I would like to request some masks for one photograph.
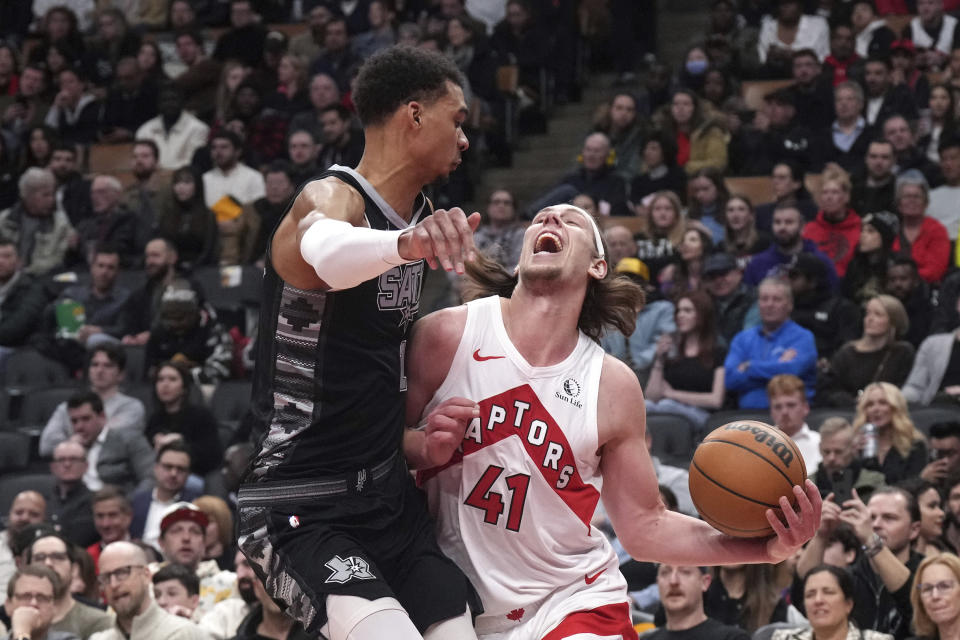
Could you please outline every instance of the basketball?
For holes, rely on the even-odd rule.
[[[743,538],[765,537],[774,534],[764,514],[768,508],[779,509],[779,498],[786,495],[795,507],[797,501],[792,490],[793,485],[802,485],[806,479],[806,465],[798,448],[788,436],[774,427],[758,421],[746,420],[731,422],[712,431],[696,449],[689,470],[689,487],[692,500],[701,517],[716,529],[731,536]]]

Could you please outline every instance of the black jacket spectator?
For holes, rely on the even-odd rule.
[[[856,339],[860,334],[860,312],[857,306],[849,300],[833,294],[829,281],[825,263],[817,257],[807,254],[800,254],[797,258],[796,263],[789,271],[794,292],[794,309],[791,315],[792,320],[813,333],[815,338],[818,357],[829,358],[846,342]],[[807,285],[800,285],[801,281],[807,281]]]
[[[232,29],[223,34],[217,42],[213,55],[216,60],[223,62],[230,60],[240,60],[244,65],[255,68],[259,66],[263,57],[264,48],[267,32],[261,24],[251,24],[243,27]]]
[[[163,408],[156,409],[147,421],[145,435],[152,443],[154,435],[166,433],[176,433],[182,435],[191,453],[191,471],[199,475],[204,475],[218,468],[222,461],[223,448],[219,436],[219,424],[215,416],[205,407],[186,403],[179,411],[170,414]]]
[[[0,346],[9,347],[23,346],[30,335],[35,331],[40,321],[46,302],[46,297],[43,287],[30,276],[22,272],[18,272],[3,288],[9,287],[0,300]]]

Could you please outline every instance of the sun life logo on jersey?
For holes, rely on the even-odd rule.
[[[579,395],[581,391],[581,384],[573,378],[568,378],[562,383],[563,393],[559,391],[555,392],[555,397],[578,408],[582,408],[582,405],[580,401],[576,399]]]
[[[419,308],[424,267],[423,260],[417,262],[404,264],[395,266],[381,275],[378,279],[379,293],[377,297],[378,310],[383,311],[400,311],[402,315],[399,325],[404,329],[412,321]]]
[[[342,584],[354,579],[364,580],[369,579],[373,579],[376,577],[369,571],[369,565],[363,558],[352,556],[344,559],[337,555],[324,565],[333,572],[325,581],[327,583],[335,583]]]

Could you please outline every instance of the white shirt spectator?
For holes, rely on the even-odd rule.
[[[242,163],[238,163],[228,174],[216,166],[202,175],[203,181],[205,200],[207,207],[211,207],[225,195],[230,195],[242,205],[247,204],[265,196],[265,182],[261,173]]]
[[[822,62],[830,52],[828,22],[821,16],[801,15],[795,39],[790,45],[779,40],[777,33],[777,21],[774,17],[767,15],[762,18],[758,42],[758,52],[760,62],[765,64],[769,47],[773,45],[793,51],[810,48],[815,52],[818,58]]]
[[[804,423],[801,429],[791,437],[804,459],[806,466],[808,475],[815,473],[821,460],[821,456],[819,447],[821,438],[819,433],[810,429],[808,425]]]
[[[93,24],[93,18],[96,7],[94,0],[33,0],[33,13],[38,22],[42,22],[44,16],[49,9],[55,6],[65,6],[74,12],[78,21],[78,30],[83,33],[88,31]]]
[[[134,429],[143,432],[145,428],[145,410],[141,401],[130,396],[117,392],[104,401],[104,412],[107,419],[106,426],[115,429]],[[47,457],[52,456],[56,446],[71,437],[73,433],[67,410],[66,402],[61,402],[56,408],[44,428],[40,437],[39,450],[41,456]]]
[[[960,186],[953,186],[943,185],[930,191],[930,201],[927,211],[927,215],[933,217],[943,224],[952,242],[957,240],[960,229],[960,205]]]
[[[206,144],[209,131],[209,126],[184,110],[169,132],[164,129],[161,115],[145,122],[137,131],[135,138],[152,140],[157,144],[159,151],[159,158],[158,163],[161,168],[174,170],[190,163],[195,151]]]
[[[88,467],[82,478],[84,483],[91,492],[95,492],[101,490],[104,484],[99,475],[97,467],[101,451],[110,427],[105,426],[101,431],[97,438],[90,447],[87,453],[87,459]]]
[[[158,542],[160,535],[160,524],[163,516],[170,506],[179,500],[179,496],[176,496],[172,499],[168,501],[159,501],[157,498],[157,491],[154,487],[152,491],[151,501],[145,521],[141,540],[162,552]]]
[[[216,640],[227,640],[236,636],[238,627],[251,610],[251,606],[240,598],[228,598],[215,604],[211,609],[201,616],[198,623],[201,629],[207,632]]]

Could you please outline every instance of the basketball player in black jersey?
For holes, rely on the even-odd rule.
[[[480,611],[474,591],[460,570],[438,550],[422,494],[414,486],[399,450],[404,430],[405,356],[407,334],[417,310],[426,265],[461,272],[474,253],[472,234],[479,222],[479,214],[466,215],[459,209],[432,212],[420,188],[454,171],[469,144],[461,128],[467,113],[458,69],[443,56],[412,48],[393,48],[371,58],[360,71],[353,97],[365,130],[366,148],[357,169],[334,166],[303,187],[278,225],[268,245],[252,407],[259,442],[239,496],[239,546],[271,595],[311,633],[321,633],[331,640],[475,639],[470,614]],[[468,420],[478,413],[478,407],[462,402],[439,412]]]

